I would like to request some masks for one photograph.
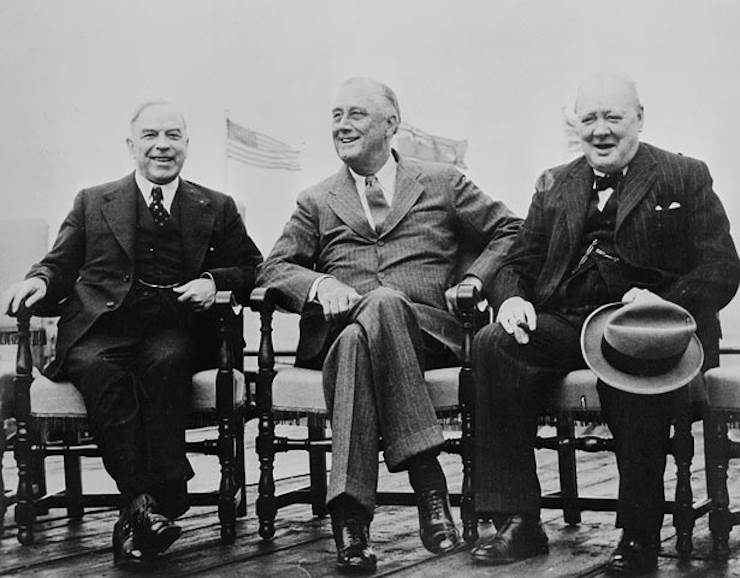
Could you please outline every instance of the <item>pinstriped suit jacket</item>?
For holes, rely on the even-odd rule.
[[[707,166],[701,161],[668,152],[642,142],[622,183],[615,233],[616,251],[623,261],[636,268],[642,286],[688,309],[698,321],[698,334],[704,346],[707,367],[718,363],[719,324],[716,313],[731,300],[737,289],[740,278],[740,265],[723,206],[712,188],[712,180]],[[488,295],[496,308],[508,297],[518,295],[530,300],[538,310],[544,308],[580,256],[582,232],[592,189],[592,170],[583,156],[570,163],[545,171],[539,178],[527,218]]]
[[[302,313],[301,336],[298,351],[298,362],[304,364],[320,355],[329,338],[329,328],[318,307],[305,307],[311,285],[320,275],[329,274],[363,294],[383,285],[403,292],[417,307],[422,329],[446,342],[459,344],[459,324],[446,310],[444,292],[466,273],[476,275],[485,283],[491,279],[510,246],[521,222],[503,204],[488,197],[457,170],[447,165],[399,159],[395,194],[390,212],[378,233],[369,226],[349,170],[344,166],[334,175],[301,193],[294,212],[261,269],[257,281],[258,285],[278,289],[288,310]],[[473,250],[478,257],[461,272],[458,266],[461,254]]]

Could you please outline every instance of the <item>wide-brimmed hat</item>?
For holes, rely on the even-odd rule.
[[[628,304],[618,303],[606,304],[593,312],[586,320],[581,330],[581,349],[586,362],[600,380],[610,386],[626,392],[642,394],[658,394],[673,391],[689,383],[700,372],[704,357],[702,346],[695,334],[696,322],[688,311],[674,303],[659,299]]]

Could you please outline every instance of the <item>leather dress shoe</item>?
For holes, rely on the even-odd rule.
[[[373,550],[369,545],[369,522],[356,516],[344,518],[340,515],[332,514],[332,527],[337,550],[337,569],[347,573],[371,573],[375,571],[377,563],[377,558]]]
[[[133,568],[141,565],[144,561],[144,555],[136,543],[133,524],[127,509],[124,509],[119,516],[119,518],[114,527],[112,539],[113,547],[114,565],[118,567],[127,568]]]
[[[656,569],[659,549],[659,539],[646,540],[637,538],[624,532],[617,547],[613,552],[607,564],[607,570],[610,574],[637,575],[648,573]]]
[[[136,542],[145,556],[151,557],[163,552],[177,540],[181,534],[181,527],[174,523],[167,517],[157,512],[157,505],[154,499],[148,494],[143,494],[134,499],[130,507]]]
[[[448,552],[456,548],[460,542],[460,536],[451,517],[448,493],[443,490],[430,489],[417,493],[417,500],[419,517],[420,535],[424,547],[432,553],[439,553]]]
[[[472,551],[473,560],[478,563],[492,565],[501,565],[536,556],[549,551],[547,536],[539,519],[533,516],[515,514],[509,516],[494,536],[480,539]]]

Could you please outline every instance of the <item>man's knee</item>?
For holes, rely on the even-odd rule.
[[[379,315],[388,315],[386,314],[396,315],[404,311],[412,311],[412,303],[404,293],[388,287],[380,287],[371,291],[363,296],[363,307],[367,310]]]
[[[479,363],[492,360],[501,352],[510,350],[518,345],[513,337],[507,333],[499,323],[493,323],[485,326],[476,334],[473,344],[473,361]]]

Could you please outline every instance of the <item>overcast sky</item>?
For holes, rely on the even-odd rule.
[[[578,1],[574,0],[209,0],[0,0],[0,124],[5,138],[0,141],[1,205],[4,217],[38,216],[48,220],[54,233],[79,188],[115,179],[133,169],[124,142],[132,109],[143,99],[166,96],[186,112],[192,145],[183,176],[231,193],[246,205],[247,224],[265,253],[288,215],[298,191],[336,170],[338,165],[329,136],[329,108],[337,85],[348,76],[369,75],[389,83],[398,93],[404,120],[429,132],[469,141],[467,160],[472,178],[491,196],[503,199],[520,215],[526,211],[538,172],[572,158],[564,143],[561,108],[571,103],[575,86],[584,75],[602,68],[618,68],[634,76],[646,111],[644,141],[707,161],[736,232],[740,225],[740,167],[736,137],[740,132],[740,82],[738,72],[740,2],[725,0]],[[236,121],[302,149],[302,172],[252,171],[227,166],[224,156],[225,114]]]

